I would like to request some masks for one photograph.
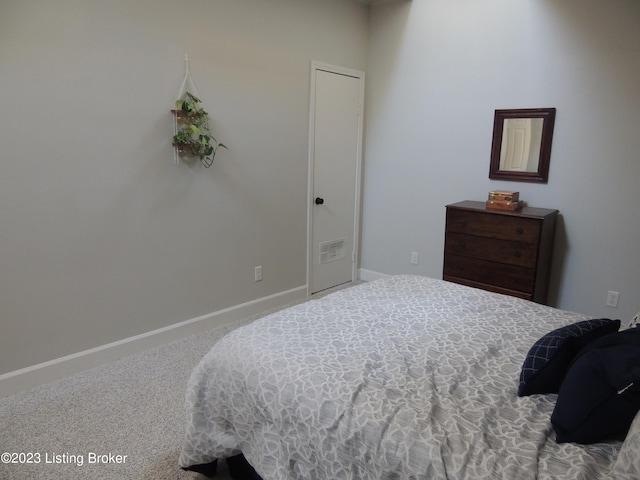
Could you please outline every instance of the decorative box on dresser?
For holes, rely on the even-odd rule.
[[[473,201],[464,201],[446,206],[446,222],[443,279],[457,283],[527,299],[546,304],[555,229],[558,210],[528,207],[516,211],[487,209],[485,202]]]

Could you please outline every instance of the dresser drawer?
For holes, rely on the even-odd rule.
[[[453,277],[512,290],[524,292],[532,292],[534,285],[534,272],[530,269],[513,265],[503,264],[475,258],[459,256],[453,254],[449,254],[445,256],[443,273],[445,277]]]
[[[519,266],[531,269],[535,268],[537,259],[537,248],[534,244],[467,235],[451,232],[447,232],[445,238],[445,253],[469,257],[479,258],[491,261]]]
[[[446,227],[447,231],[465,234],[505,240],[511,240],[533,244],[538,244],[540,236],[540,221],[534,219],[517,217],[506,215],[497,215],[489,213],[480,213],[461,210],[447,209]]]

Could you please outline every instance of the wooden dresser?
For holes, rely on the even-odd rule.
[[[542,304],[546,303],[555,230],[558,210],[527,207],[514,211],[486,209],[485,202],[473,201],[464,201],[446,206],[446,222],[443,279],[454,282],[531,300]]]

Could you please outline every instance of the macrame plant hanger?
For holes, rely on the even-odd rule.
[[[184,94],[188,91],[197,97],[199,97],[195,84],[191,76],[189,66],[189,62],[188,53],[185,56],[185,75],[180,88],[177,95],[176,100],[177,101],[183,98]],[[180,162],[178,148],[174,146],[174,162],[179,165]],[[178,131],[178,127],[175,115],[174,116],[174,135],[176,135]]]

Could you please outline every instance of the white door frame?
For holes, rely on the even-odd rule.
[[[364,109],[364,86],[365,72],[318,62],[312,60],[310,74],[309,136],[308,149],[308,182],[307,201],[308,205],[307,222],[307,292],[309,296],[311,290],[313,269],[312,249],[313,233],[313,217],[314,213],[313,206],[315,151],[315,111],[316,77],[315,72],[319,70],[332,73],[354,77],[360,80],[358,129],[356,171],[354,217],[352,268],[352,281],[357,280],[357,275],[359,256],[360,211],[361,197],[362,156]]]

